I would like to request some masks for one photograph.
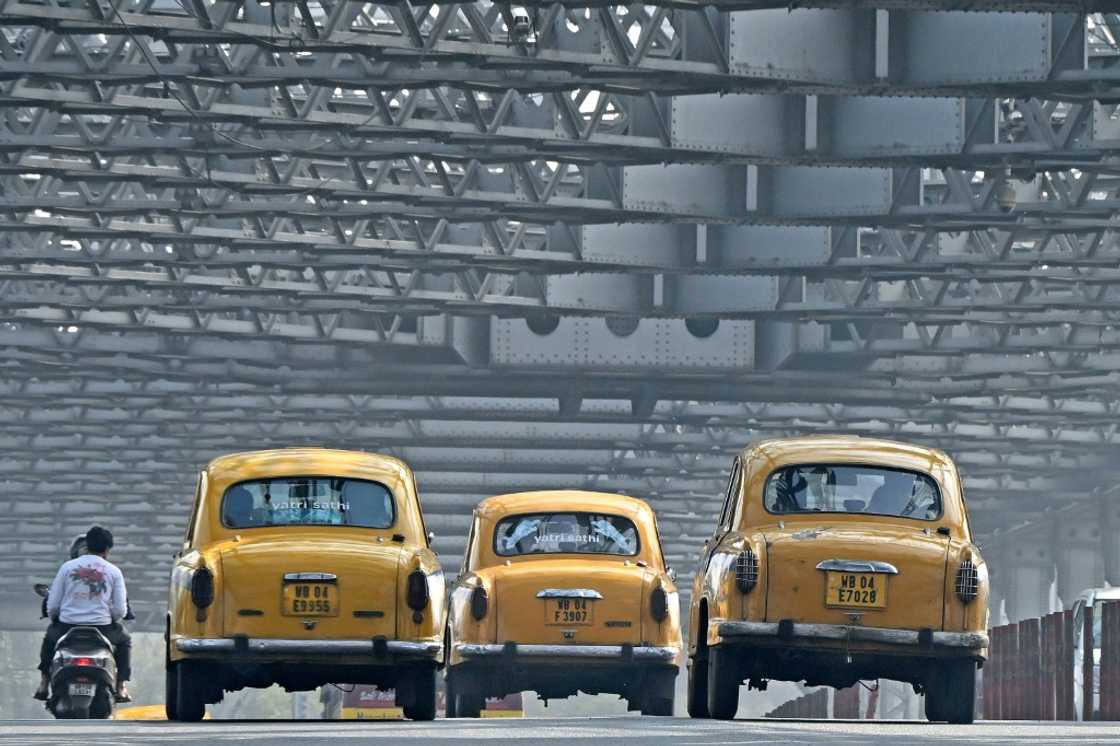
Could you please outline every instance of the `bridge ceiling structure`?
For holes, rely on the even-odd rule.
[[[155,624],[199,468],[213,455],[251,448],[309,444],[389,451],[413,463],[448,572],[457,571],[470,507],[486,494],[547,486],[629,491],[658,507],[668,555],[685,577],[716,512],[732,453],[752,439],[784,434],[841,432],[906,439],[942,447],[961,463],[979,537],[1076,502],[1093,503],[1120,475],[1120,222],[1120,17],[1114,3],[1094,0],[799,0],[793,9],[770,0],[393,3],[311,0],[0,0],[0,525],[0,594],[17,594],[52,572],[73,535],[97,520],[113,526],[144,624]]]

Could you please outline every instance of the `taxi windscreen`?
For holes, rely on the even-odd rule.
[[[859,465],[808,464],[783,467],[768,476],[764,492],[764,506],[770,513],[783,514],[825,512],[838,513],[869,514],[927,520],[935,520],[941,516],[942,505],[938,487],[932,478],[924,474],[905,470]]]
[[[557,512],[532,514],[506,517],[498,522],[495,532],[495,552],[500,556],[510,556],[569,553],[637,556],[639,549],[638,531],[632,521],[622,516],[592,513]]]
[[[223,496],[221,515],[223,525],[228,528],[247,528],[286,525],[337,525],[370,528],[389,528],[394,523],[394,502],[391,490],[383,484],[364,480],[324,477],[285,477],[242,482],[230,487]]]

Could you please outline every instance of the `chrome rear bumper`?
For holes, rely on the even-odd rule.
[[[369,656],[375,658],[384,656],[437,659],[443,646],[437,642],[417,642],[377,639],[313,640],[265,638],[181,638],[174,641],[177,651],[188,654],[259,654],[266,655],[281,654]]]
[[[559,645],[537,644],[484,644],[460,643],[454,647],[456,653],[466,659],[475,659],[498,658],[505,656],[520,658],[581,659],[587,660],[671,662],[680,651],[673,647],[602,645]]]
[[[877,628],[847,625],[792,623],[792,634],[781,634],[779,622],[730,621],[717,623],[717,631],[720,637],[725,639],[746,638],[772,638],[792,641],[803,640],[823,640],[879,643],[904,646],[923,647],[927,644],[934,648],[947,648],[967,650],[977,650],[988,647],[989,640],[986,632],[953,632],[931,631],[928,640],[923,640],[923,633],[916,630]]]

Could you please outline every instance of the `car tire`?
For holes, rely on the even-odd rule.
[[[713,647],[708,650],[707,700],[709,716],[714,719],[725,720],[734,719],[738,709],[740,679],[738,673],[734,652],[722,647]]]
[[[640,699],[639,708],[643,716],[670,716],[674,715],[675,695],[675,684],[677,676],[677,670],[671,671],[659,671],[647,674]]]
[[[436,711],[436,671],[434,666],[418,666],[411,672],[413,699],[412,703],[403,707],[403,713],[407,719],[419,721],[430,721],[435,719]]]
[[[174,663],[168,662],[165,665],[165,712],[167,720],[172,721],[178,720],[177,696],[178,696],[177,677]]]
[[[170,619],[166,623],[164,635],[165,647],[165,713],[167,720],[174,721],[178,719],[177,710],[177,681],[174,668],[170,656]]]
[[[207,685],[205,679],[200,675],[197,665],[191,661],[181,661],[173,665],[175,680],[175,719],[184,722],[199,722],[205,717],[205,699],[203,690]]]
[[[485,706],[485,697],[480,694],[468,692],[459,692],[457,696],[456,706],[457,716],[463,718],[477,718],[481,717],[481,713]]]
[[[934,669],[926,686],[926,697],[925,710],[928,721],[945,721],[952,724],[970,724],[974,721],[976,662],[966,659],[943,662]]]
[[[456,688],[457,690],[456,674],[451,667],[447,667],[445,675],[445,718],[453,718],[457,717],[457,701]]]
[[[689,717],[696,719],[706,719],[710,718],[708,707],[708,678],[707,649],[699,650],[691,657],[688,665],[687,682],[687,710]]]

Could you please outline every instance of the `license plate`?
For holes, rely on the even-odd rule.
[[[69,694],[72,696],[94,696],[95,692],[95,684],[91,683],[71,683],[69,686]]]
[[[301,582],[284,584],[282,592],[282,614],[288,616],[299,616],[303,617],[314,616],[339,616],[338,588],[332,583]]]
[[[555,626],[587,626],[593,624],[593,614],[594,606],[592,600],[577,598],[561,598],[559,599],[546,599],[545,614],[545,624]]]
[[[887,608],[887,575],[872,573],[855,573],[828,571],[825,606],[832,606],[862,608]]]

